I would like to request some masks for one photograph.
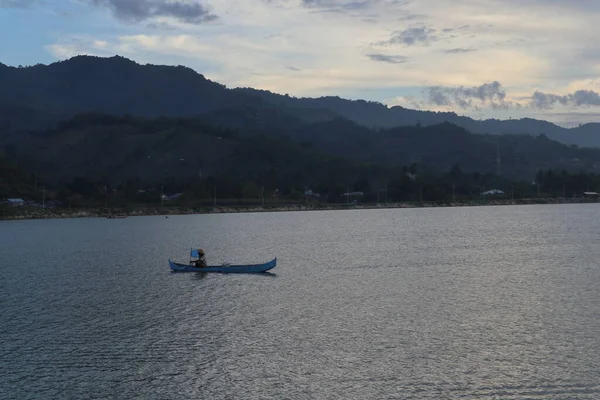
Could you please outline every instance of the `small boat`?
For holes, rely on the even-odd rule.
[[[277,257],[272,260],[263,264],[245,265],[231,265],[225,264],[218,266],[210,266],[202,268],[187,264],[176,263],[169,260],[170,269],[174,272],[204,272],[231,273],[260,273],[268,271],[276,267]]]

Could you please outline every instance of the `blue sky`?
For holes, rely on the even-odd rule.
[[[107,56],[118,54],[142,63],[185,65],[229,87],[249,86],[297,96],[338,95],[427,110],[452,111],[477,118],[509,118],[530,117],[547,119],[566,126],[600,121],[600,43],[596,38],[600,16],[600,1],[590,0],[206,0],[0,0],[0,62],[10,65],[45,64],[80,54]]]

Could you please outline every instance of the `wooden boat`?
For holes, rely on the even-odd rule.
[[[176,263],[169,260],[170,269],[174,272],[204,272],[231,273],[260,273],[268,271],[276,267],[277,257],[272,260],[263,264],[245,265],[229,265],[225,264],[218,266],[210,266],[203,268],[196,267],[192,265]]]

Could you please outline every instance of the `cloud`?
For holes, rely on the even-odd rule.
[[[308,10],[310,15],[322,15],[327,17],[329,21],[333,22],[335,18],[340,17],[345,18],[349,17],[360,20],[367,23],[380,26],[383,21],[394,21],[394,25],[397,25],[399,21],[410,21],[426,17],[421,14],[415,14],[409,11],[404,7],[412,0],[300,0],[300,5],[301,9]],[[285,2],[288,6],[293,3],[297,3],[297,0],[264,0],[271,4]]]
[[[447,54],[462,54],[466,53],[475,52],[477,51],[477,49],[469,48],[456,48],[452,49],[444,50],[443,52]]]
[[[361,1],[351,0],[348,1],[344,0],[302,0],[302,4],[307,7],[324,8],[328,9],[351,10],[356,10],[365,9],[369,7],[371,3],[365,0]]]
[[[41,0],[0,0],[0,8],[26,8],[36,4],[37,3],[41,3]]]
[[[406,46],[421,45],[427,46],[427,45],[438,40],[435,29],[424,27],[419,27],[417,28],[410,28],[401,31],[397,31],[392,34],[391,38],[377,44],[386,45],[391,45],[398,44]]]
[[[56,57],[60,59],[65,59],[80,55],[95,55],[99,56],[103,55],[107,55],[109,54],[102,51],[110,44],[108,42],[100,40],[83,40],[78,38],[74,38],[67,42],[59,44],[55,44],[46,46],[46,49]]]
[[[481,114],[489,117],[512,116],[551,116],[569,110],[576,102],[567,96],[581,90],[600,92],[600,87],[588,83],[593,80],[600,81],[600,47],[594,33],[600,13],[600,1],[580,0],[569,2],[558,0],[458,0],[451,2],[436,0],[260,0],[243,2],[232,0],[151,0],[140,1],[76,0],[39,0],[45,4],[97,4],[101,13],[86,13],[74,28],[65,25],[48,40],[48,50],[59,58],[80,53],[126,56],[140,62],[186,65],[229,87],[250,86],[300,96],[340,95],[377,101],[404,96],[415,96],[401,103],[409,108],[421,103],[421,109],[459,112],[466,115]],[[173,3],[200,4],[219,17],[218,24],[210,24],[210,28],[182,22],[181,14],[166,13],[155,4]],[[501,92],[506,92],[504,100],[473,94],[484,82],[502,82]],[[110,11],[124,21],[140,22],[134,28],[115,24],[113,29],[98,30],[93,27],[106,23],[104,12]],[[576,110],[590,115],[600,107],[581,107]],[[16,57],[5,56],[3,62],[23,63]],[[80,6],[75,8],[67,7],[77,16],[84,8]],[[70,42],[71,38],[83,39],[85,43]],[[535,89],[537,106],[531,107]],[[104,48],[93,40],[108,42]],[[138,10],[136,4],[152,5]]]
[[[310,13],[333,14],[343,14],[361,18],[372,23],[376,23],[377,19],[371,13],[374,7],[372,2],[364,0],[359,1],[353,0],[302,0],[301,2],[302,6],[311,10]]]
[[[153,30],[173,30],[176,28],[175,27],[166,22],[162,21],[160,22],[153,22],[146,25],[146,28]]]
[[[367,57],[374,61],[381,62],[383,62],[393,64],[400,64],[404,63],[408,61],[408,57],[399,55],[395,55],[375,54],[368,54]]]
[[[462,25],[462,26],[446,28],[439,30],[429,27],[424,26],[418,27],[413,27],[403,30],[398,30],[394,31],[389,39],[381,42],[376,43],[376,45],[392,45],[399,44],[408,47],[418,45],[427,46],[435,42],[442,41],[447,41],[466,36],[465,33],[473,28],[469,25]],[[470,49],[462,48],[459,48],[448,51],[457,53],[470,51]]]
[[[545,93],[537,91],[532,96],[530,105],[534,108],[545,109],[552,109],[556,105],[576,107],[600,106],[600,95],[598,92],[591,90],[578,90],[573,93],[564,95],[560,95],[549,93]]]
[[[427,16],[424,14],[407,14],[402,16],[398,19],[401,21],[406,21],[423,20],[427,19]]]
[[[90,4],[110,9],[117,19],[127,21],[138,22],[158,17],[164,17],[173,18],[184,23],[191,24],[199,24],[209,22],[217,19],[216,15],[210,13],[208,9],[203,5],[197,2],[185,2],[181,0],[175,0],[171,1],[167,0],[87,0]]]
[[[453,106],[463,109],[475,107],[479,105],[491,106],[493,108],[507,108],[513,103],[506,101],[506,93],[502,86],[497,80],[490,83],[486,83],[480,86],[474,87],[459,87],[455,88],[438,86],[426,88],[426,92],[430,103],[437,106]]]

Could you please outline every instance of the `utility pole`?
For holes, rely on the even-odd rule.
[[[105,208],[107,208],[107,185],[105,185],[104,187],[105,203],[104,201],[105,205]]]
[[[262,186],[261,194],[262,202],[262,206],[264,206],[264,186]]]
[[[161,186],[161,207],[165,206],[164,205],[164,188],[165,187]]]
[[[308,199],[307,186],[305,186],[305,205],[309,204],[308,203]]]
[[[453,184],[452,187],[452,200],[454,204],[455,201],[455,184]]]
[[[387,207],[388,201],[388,183],[386,183],[385,190],[385,203]]]
[[[42,208],[45,209],[45,188],[46,187],[42,186]]]
[[[347,198],[347,204],[349,204],[349,197],[350,193],[349,192],[349,188],[347,184],[346,196]]]
[[[216,208],[217,203],[216,196],[216,186],[214,186],[213,198],[214,200],[214,205]]]
[[[422,204],[423,200],[423,186],[421,183],[420,188],[420,201]]]

